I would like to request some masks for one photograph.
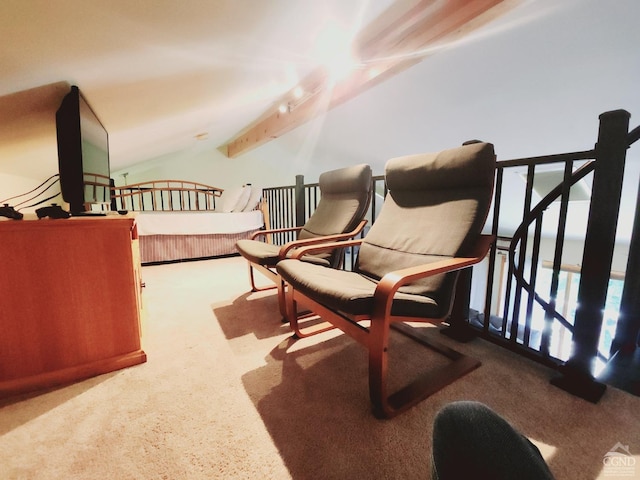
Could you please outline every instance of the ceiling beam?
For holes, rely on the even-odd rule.
[[[326,71],[320,67],[298,84],[305,94],[297,100],[290,91],[274,104],[273,108],[240,132],[219,149],[230,158],[234,158],[271,140],[277,138],[390,77],[421,61],[438,47],[459,39],[511,9],[519,0],[448,0],[444,1],[422,0],[387,24],[382,24],[380,19],[364,30],[355,41],[354,54],[359,60],[360,67],[352,71],[350,75],[337,82],[332,82]],[[284,111],[279,110],[280,105],[286,106]]]

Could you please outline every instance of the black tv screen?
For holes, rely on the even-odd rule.
[[[56,114],[56,125],[58,149],[58,159],[61,193],[64,201],[68,204],[71,215],[78,215],[109,210],[111,197],[110,192],[110,177],[108,133],[94,112],[81,94],[77,86],[72,86],[70,92],[64,97]]]

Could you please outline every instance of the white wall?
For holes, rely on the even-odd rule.
[[[23,195],[24,193],[29,192],[38,186],[41,182],[37,181],[32,178],[28,178],[11,174],[0,173],[0,204],[7,203],[15,208],[22,213],[33,213],[37,207],[29,208],[25,208],[33,203],[30,199],[31,195]],[[0,220],[4,220],[4,217],[0,217]],[[22,205],[17,204],[27,202]],[[57,201],[54,198],[52,202]],[[18,198],[11,198],[18,196]]]

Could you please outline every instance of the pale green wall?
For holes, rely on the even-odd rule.
[[[210,145],[205,142],[197,147],[150,160],[131,167],[121,169],[112,173],[117,186],[123,185],[125,180],[122,174],[127,173],[126,180],[127,184],[160,179],[170,179],[196,181],[224,189],[249,183],[265,187],[294,185],[296,175],[304,175],[307,183],[316,182],[320,174],[325,171],[366,162],[349,155],[341,156],[326,154],[323,150],[307,140],[299,140],[301,134],[305,138],[305,132],[315,129],[324,119],[321,118],[299,128],[295,137],[285,137],[268,143],[237,158],[229,158],[219,151],[215,145]],[[374,174],[382,174],[383,170],[381,166]]]
[[[249,183],[266,187],[289,185],[294,183],[295,173],[291,173],[290,165],[285,162],[280,163],[260,158],[229,159],[215,148],[211,148],[207,150],[187,150],[159,158],[128,168],[113,172],[114,181],[118,186],[126,184],[123,173],[127,173],[126,180],[127,184],[163,179],[183,180],[194,181],[225,189]]]

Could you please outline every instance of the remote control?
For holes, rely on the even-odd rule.
[[[11,206],[10,205],[5,203],[1,208],[0,206],[0,216],[2,216],[13,219],[17,220],[21,220],[23,218],[23,214],[17,211]]]
[[[40,208],[35,211],[39,219],[44,217],[48,217],[53,219],[64,218],[69,218],[70,214],[64,210],[57,204],[52,204],[52,205]]]

